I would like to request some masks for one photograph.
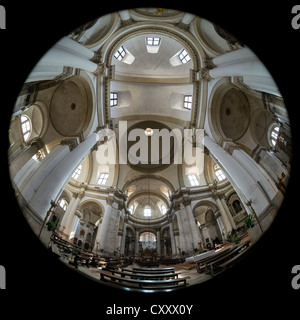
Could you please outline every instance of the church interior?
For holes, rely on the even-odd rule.
[[[10,121],[8,159],[10,178],[18,204],[31,228],[39,239],[62,263],[100,283],[118,288],[130,288],[134,290],[174,290],[206,281],[238,263],[271,225],[283,201],[290,176],[292,152],[292,140],[288,113],[280,91],[269,72],[252,50],[218,25],[187,12],[161,8],[137,8],[110,13],[88,22],[62,38],[41,58],[28,76],[16,101]],[[185,157],[186,149],[192,154]]]

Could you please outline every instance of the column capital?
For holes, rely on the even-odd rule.
[[[214,215],[216,219],[220,217],[221,215],[220,211],[219,210],[215,212]]]
[[[213,63],[213,59],[207,58],[205,58],[204,61],[204,65],[207,70],[215,68],[217,66]]]
[[[176,202],[175,204],[174,202],[174,209],[175,211],[179,211],[180,209],[180,202]]]
[[[73,198],[78,199],[76,198],[82,199],[84,195],[84,189],[86,188],[84,188],[78,191],[73,193]]]
[[[200,79],[201,80],[204,81],[202,80],[208,81],[212,80],[212,77],[210,76],[209,69],[205,67],[206,68],[202,68],[200,71],[200,75],[199,73]]]
[[[100,54],[98,52],[93,59],[95,59],[97,64],[97,68],[96,69],[93,73],[94,74],[97,76],[105,76],[106,74],[106,68],[104,63],[99,63],[99,62],[101,58]]]
[[[232,142],[229,142],[227,141],[223,143],[223,147],[225,151],[227,151],[231,156],[232,154],[235,149],[236,150],[240,149],[240,146]]]
[[[74,137],[75,138],[69,138],[65,139],[60,142],[61,145],[65,145],[69,146],[70,151],[74,150],[78,145],[79,143],[78,138]]]
[[[185,207],[190,205],[191,203],[191,201],[189,197],[184,197],[182,200],[182,202]]]

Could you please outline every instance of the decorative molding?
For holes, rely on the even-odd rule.
[[[200,80],[208,81],[212,80],[212,78],[209,73],[209,68],[208,70],[205,66],[205,68],[201,68],[199,76],[200,78]]]
[[[73,150],[78,146],[79,142],[77,138],[68,138],[63,140],[59,143],[62,145],[68,145],[71,152]]]
[[[228,152],[231,156],[233,152],[235,150],[241,149],[240,148],[240,146],[234,143],[230,142],[225,142],[224,146],[224,150]]]

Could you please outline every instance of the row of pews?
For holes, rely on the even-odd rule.
[[[243,243],[236,246],[228,247],[221,250],[212,255],[200,260],[196,262],[196,268],[199,273],[205,273],[214,276],[219,273],[226,270],[232,266],[237,262],[242,259],[245,254],[250,248],[249,241]]]
[[[177,258],[165,258],[163,259],[157,258],[155,259],[135,259],[135,262],[141,267],[159,267],[159,265],[175,265],[181,263],[182,263],[186,260],[182,258],[181,259]]]
[[[185,278],[179,278],[180,273],[175,271],[175,267],[167,267],[165,268],[124,268],[108,270],[100,270],[100,280],[104,282],[108,282],[112,284],[119,285],[124,287],[140,289],[147,290],[154,290],[158,291],[168,289],[176,289],[187,286]]]
[[[54,235],[51,238],[52,243],[54,243],[58,248],[61,255],[65,258],[69,260],[69,264],[76,268],[80,265],[88,268],[91,267],[98,268],[100,267],[106,269],[111,269],[121,267],[125,267],[131,264],[133,262],[129,258],[117,259],[107,257],[103,257],[92,252],[88,250],[77,246]]]

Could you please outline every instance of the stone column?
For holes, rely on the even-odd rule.
[[[112,254],[117,251],[118,245],[118,233],[121,211],[120,203],[110,195],[107,199],[107,204],[106,209],[101,226],[99,240],[99,247],[104,253],[108,254]]]
[[[10,176],[13,181],[14,178],[17,174],[24,166],[40,149],[44,147],[44,143],[40,140],[36,140],[38,141],[34,141],[28,146],[26,146],[21,149],[20,149],[13,154],[9,157]]]
[[[218,195],[216,194],[212,197],[214,198],[219,209],[220,213],[222,217],[222,220],[224,224],[226,234],[228,234],[232,229],[232,227],[226,212],[220,199]]]
[[[131,19],[130,15],[128,10],[123,10],[119,11],[119,14],[122,21],[127,22],[125,21],[130,21]]]
[[[226,231],[222,220],[220,211],[218,211],[214,214],[216,219],[222,238],[223,242],[224,244],[226,240]]]
[[[138,257],[139,255],[139,231],[140,230],[136,229],[135,240],[135,257]]]
[[[110,219],[112,209],[111,205],[107,205],[105,209],[105,211],[100,228],[98,231],[99,235],[99,250],[104,252],[106,240],[106,236]]]
[[[191,22],[192,22],[195,17],[196,16],[190,13],[185,13],[181,21],[181,23],[183,23],[185,25],[189,26]]]
[[[252,60],[254,59],[258,60],[255,54],[248,48],[242,48],[237,50],[236,50],[223,54],[212,59],[213,64],[216,66],[235,63],[242,61]]]
[[[96,253],[100,250],[99,244],[100,234],[101,226],[102,222],[102,218],[100,222],[99,222],[96,236],[93,250],[92,251]]]
[[[88,59],[92,59],[93,58],[95,54],[94,52],[83,45],[67,37],[64,37],[58,41],[55,46],[55,47],[60,48],[69,52],[76,55],[82,56]]]
[[[172,222],[169,224],[170,237],[171,239],[172,257],[176,256],[176,245],[175,240],[173,227]]]
[[[55,148],[47,157],[40,161],[39,170],[36,170],[31,178],[27,180],[25,191],[23,188],[23,196],[37,214],[44,218],[45,216],[51,200],[53,200],[55,203],[76,169],[89,153],[92,147],[96,144],[99,139],[99,135],[96,133],[92,133],[86,140],[82,142],[70,152],[69,146],[61,145]],[[57,149],[57,152],[53,152]]]
[[[161,243],[160,230],[157,230],[156,236],[157,248],[157,256],[160,257],[161,255]]]
[[[260,61],[253,60],[251,61],[244,61],[239,63],[229,64],[223,65],[210,70],[209,69],[209,74],[212,78],[216,78],[232,76],[254,76],[267,77],[271,77],[268,71],[265,67]]]
[[[237,160],[241,166],[243,166],[245,169],[259,185],[259,188],[264,192],[270,203],[272,202],[278,193],[278,189],[275,184],[273,179],[269,175],[264,168],[263,168],[251,157],[243,150],[234,144],[230,150],[232,153],[233,158]],[[278,208],[281,204],[275,201],[274,205]]]
[[[244,83],[250,87],[251,89],[266,92],[280,96],[280,93],[275,82],[269,72],[266,68],[260,61],[254,53],[248,48],[240,48],[242,49],[235,50],[216,57],[211,60],[212,64],[215,68],[207,70],[209,77],[214,78],[233,76],[242,76]]]
[[[197,249],[200,239],[197,225],[190,205],[190,201],[189,200],[184,202],[188,220],[189,221],[190,231],[192,237],[193,245],[193,249]]]
[[[76,211],[74,214],[70,223],[69,230],[67,231],[68,235],[68,237],[69,239],[72,232],[73,227],[76,221],[76,218],[81,219],[81,215],[79,211]],[[87,236],[86,234],[85,238]],[[75,232],[76,234],[76,231]]]
[[[80,192],[74,195],[75,200],[73,205],[66,218],[65,227],[63,231],[67,236],[69,236],[72,230],[74,217],[81,201],[84,195],[84,193],[82,189]]]
[[[216,162],[222,169],[224,173],[228,179],[231,183],[238,195],[241,200],[245,203],[251,199],[252,201],[252,205],[258,216],[270,205],[265,195],[251,175],[245,170],[235,158],[216,143],[213,139],[208,136],[204,136],[204,144],[209,150]]]
[[[122,240],[121,238],[120,253],[122,255],[124,255],[125,249],[126,235],[127,223],[124,222],[123,231]]]
[[[174,210],[179,210],[176,212],[178,224],[179,227],[180,239],[181,250],[186,252],[192,252],[194,248],[193,249],[194,244],[193,239],[191,233],[189,220],[187,216],[186,210],[183,204],[181,203],[176,205],[176,209]]]
[[[203,246],[206,248],[208,242],[206,242],[206,239],[209,239],[209,242],[212,246],[212,244],[209,233],[207,226],[204,224],[201,225],[201,230],[203,235],[204,241]]]
[[[45,80],[49,80],[54,78],[62,73],[64,67],[69,67],[81,69],[90,72],[95,72],[97,69],[97,64],[89,60],[92,56],[92,51],[70,39],[64,38],[48,51],[45,54],[40,60],[29,75],[25,82],[29,82]]]
[[[230,223],[233,229],[236,229],[237,228],[236,224],[228,207],[225,199],[225,197],[223,194],[219,196],[221,201],[221,205],[222,204],[227,216]]]
[[[70,221],[74,215],[76,211],[83,196],[83,192],[82,192],[79,197],[79,193],[74,193],[68,206],[66,212],[65,212],[60,224],[59,230],[65,234],[67,235],[67,231],[69,227],[70,223]]]

